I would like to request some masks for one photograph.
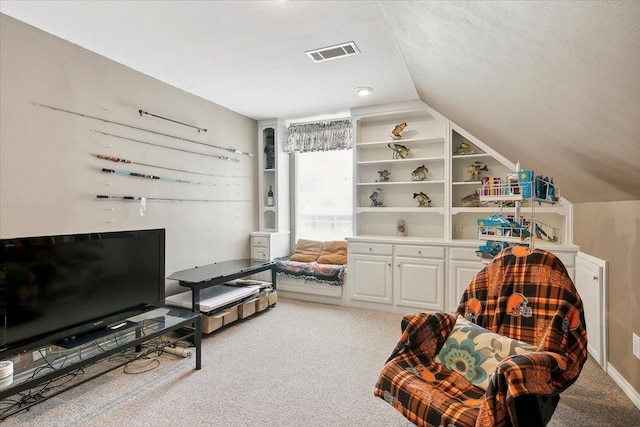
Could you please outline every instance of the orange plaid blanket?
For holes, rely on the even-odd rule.
[[[386,400],[417,426],[498,427],[517,425],[515,413],[515,398],[530,394],[549,396],[558,395],[576,380],[587,358],[587,339],[582,302],[561,261],[551,253],[538,249],[508,248],[499,254],[495,259],[473,278],[463,295],[456,314],[436,313],[421,313],[403,318],[401,336],[379,377],[374,390],[375,395]],[[467,381],[463,376],[433,361],[453,329],[458,314],[490,331],[537,346],[537,351],[508,357],[500,362],[486,391]]]

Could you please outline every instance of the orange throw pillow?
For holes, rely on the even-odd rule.
[[[331,264],[342,265],[347,264],[347,246],[346,241],[327,241],[323,243],[322,251],[320,255],[316,261],[320,264]]]
[[[299,239],[296,246],[295,252],[290,256],[289,260],[293,261],[304,262],[312,262],[316,261],[322,250],[323,244],[322,242],[318,241]]]

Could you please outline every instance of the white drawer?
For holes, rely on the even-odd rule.
[[[476,248],[468,247],[450,247],[450,259],[455,260],[459,260],[474,261],[481,262],[481,259],[477,256],[476,252]]]
[[[269,252],[267,248],[254,247],[253,249],[252,247],[252,259],[257,260],[268,260],[270,259],[269,254]]]
[[[268,245],[268,240],[270,240],[266,237],[252,237],[252,239],[251,243],[252,247],[267,247]]]
[[[349,251],[353,253],[367,254],[386,255],[392,255],[393,251],[393,245],[389,244],[367,243],[349,243]]]
[[[412,257],[423,258],[429,258],[444,259],[444,254],[445,248],[443,247],[422,246],[406,245],[396,245],[396,256]]]

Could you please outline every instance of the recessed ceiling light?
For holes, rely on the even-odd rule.
[[[372,91],[373,93],[373,88],[369,87],[359,87],[357,88],[356,89],[356,93],[360,96],[368,96]]]

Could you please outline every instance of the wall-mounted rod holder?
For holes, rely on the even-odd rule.
[[[207,133],[207,129],[185,123],[172,119],[157,115],[140,109],[139,112],[140,116],[147,115],[160,119],[168,121],[188,127],[196,129],[199,133],[202,131]]]
[[[232,153],[245,155],[253,157],[252,153],[243,152],[234,148],[224,147],[197,141],[173,135],[168,134],[123,123],[94,116],[80,113],[60,108],[38,103],[32,103],[33,105],[42,107],[86,118],[89,118],[100,121],[130,128],[158,135],[202,145],[209,147],[227,151]]]

